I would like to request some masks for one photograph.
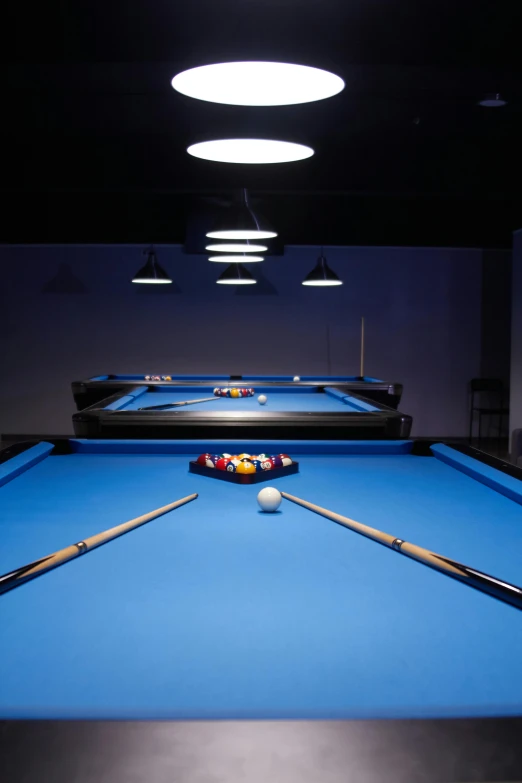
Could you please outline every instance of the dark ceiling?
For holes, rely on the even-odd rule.
[[[1,149],[3,202],[0,240],[10,242],[185,242],[197,250],[198,232],[239,187],[246,186],[287,244],[510,246],[512,230],[522,226],[522,3],[518,0],[439,0],[175,0],[68,0],[33,3],[9,0],[3,10],[3,115]],[[346,90],[329,100],[301,106],[258,108],[221,106],[189,99],[174,92],[169,83],[175,73],[195,65],[235,59],[275,59],[329,68],[345,78]],[[308,161],[282,165],[245,167],[204,162],[186,155],[186,146],[197,139],[230,135],[257,135],[302,141],[314,147],[317,154]],[[500,92],[509,105],[495,110],[478,107],[476,102],[489,92]]]

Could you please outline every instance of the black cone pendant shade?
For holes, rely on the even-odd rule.
[[[136,273],[132,279],[132,283],[147,284],[171,284],[172,280],[157,261],[155,253],[153,250],[147,251],[147,263]]]
[[[237,240],[264,239],[276,237],[277,234],[261,215],[255,213],[249,202],[247,190],[243,188],[240,198],[229,208],[224,216],[220,218],[211,231],[207,232],[206,236],[214,239]]]
[[[216,281],[218,284],[239,285],[245,285],[254,284],[257,282],[248,270],[240,264],[234,263],[229,266],[220,276]]]
[[[301,285],[310,286],[323,287],[334,286],[338,286],[343,284],[335,272],[328,266],[326,258],[321,254],[314,269],[306,276]]]

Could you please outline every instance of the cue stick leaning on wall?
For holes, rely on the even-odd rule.
[[[197,498],[198,494],[194,493],[136,518],[89,537],[77,543],[61,549],[54,553],[0,576],[0,595],[73,559],[126,533]]]
[[[424,548],[395,537],[391,535],[331,511],[285,492],[281,492],[282,497],[325,517],[358,533],[462,582],[467,585],[496,598],[517,608],[522,610],[522,588],[516,586],[491,576]]]
[[[364,362],[365,340],[365,332],[364,315],[361,319],[361,335],[360,358],[360,377],[362,381],[364,378]]]

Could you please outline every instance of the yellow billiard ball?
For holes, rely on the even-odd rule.
[[[240,391],[236,388],[232,388],[230,394],[230,395],[232,398],[236,398],[240,397]]]
[[[250,462],[246,461],[240,461],[236,468],[236,473],[243,474],[247,474],[256,473],[256,469],[254,465]]]

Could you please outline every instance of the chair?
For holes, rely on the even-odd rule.
[[[513,463],[514,464],[522,468],[522,429],[518,428],[513,430],[511,440],[511,447],[510,458]]]
[[[472,440],[473,436],[473,427],[475,418],[475,414],[478,414],[478,439],[481,440],[482,428],[482,416],[498,417],[498,437],[500,440],[502,429],[502,418],[509,415],[509,407],[505,403],[505,392],[503,382],[499,379],[492,379],[476,378],[469,381],[470,405],[470,418],[469,439]]]

